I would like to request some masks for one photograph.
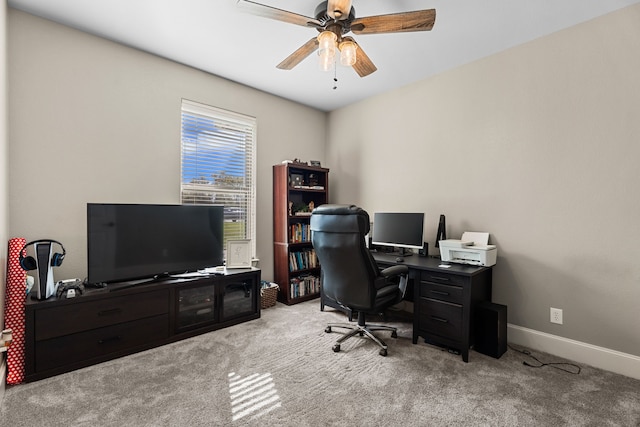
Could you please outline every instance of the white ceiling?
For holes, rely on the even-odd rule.
[[[352,69],[339,66],[337,70],[337,88],[333,90],[335,74],[320,71],[315,55],[311,55],[289,72],[274,67],[299,47],[317,34],[317,30],[251,15],[241,10],[233,0],[8,0],[9,6],[184,64],[325,111],[330,111],[363,99],[425,78],[612,11],[640,2],[634,0],[352,0],[358,17],[434,8],[438,11],[433,31],[410,33],[353,36],[377,67],[378,71],[362,79]],[[264,4],[311,17],[321,0],[253,0]]]

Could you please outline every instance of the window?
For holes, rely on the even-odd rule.
[[[224,205],[225,221],[224,231],[226,248],[226,240],[251,239],[252,255],[256,255],[255,244],[255,186],[256,119],[251,117],[189,101],[182,100],[181,150],[181,204],[213,204]]]

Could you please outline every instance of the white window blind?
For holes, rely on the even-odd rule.
[[[182,169],[181,176],[181,203],[186,204],[209,204],[224,205],[225,219],[224,231],[225,239],[225,250],[227,240],[252,239],[252,254],[255,258],[255,169],[256,135],[257,124],[255,118],[201,104],[183,99],[182,103],[181,136]]]

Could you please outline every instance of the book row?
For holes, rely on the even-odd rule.
[[[306,249],[306,250],[294,252],[290,252],[289,257],[289,269],[291,272],[301,270],[309,269],[318,267],[319,263],[314,249]]]
[[[290,243],[298,243],[307,242],[311,241],[311,234],[310,227],[308,223],[298,223],[290,225],[289,236]]]
[[[320,292],[320,278],[315,276],[309,275],[304,275],[306,276],[301,276],[290,279],[290,297],[295,298],[302,297],[306,295],[316,294]]]

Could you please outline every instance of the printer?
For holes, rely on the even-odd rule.
[[[442,261],[482,266],[492,266],[496,264],[497,252],[497,246],[488,244],[489,237],[489,233],[479,232],[465,232],[460,240],[452,239],[440,240],[439,244],[441,259]]]

